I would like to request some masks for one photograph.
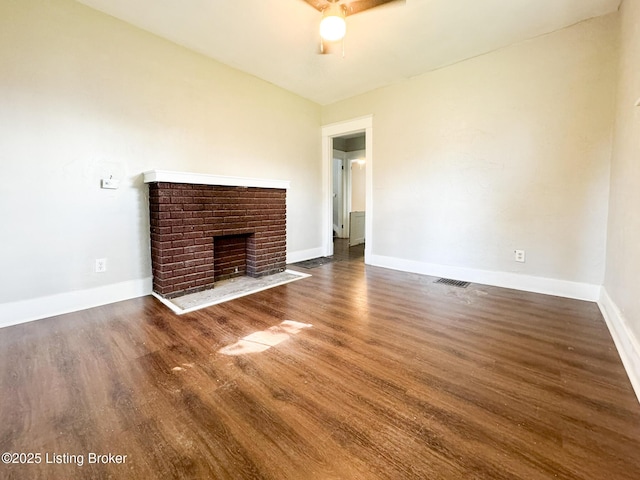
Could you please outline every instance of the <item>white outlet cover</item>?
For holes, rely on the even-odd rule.
[[[95,272],[97,273],[101,273],[106,272],[107,267],[106,260],[107,259],[96,259],[95,264]]]

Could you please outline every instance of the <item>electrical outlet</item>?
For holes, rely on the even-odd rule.
[[[526,259],[526,255],[524,250],[515,250],[514,253],[514,258],[516,262],[525,263]]]
[[[95,262],[95,272],[97,273],[101,273],[106,272],[107,268],[107,263],[106,265],[107,259],[105,258],[101,259],[96,259]]]

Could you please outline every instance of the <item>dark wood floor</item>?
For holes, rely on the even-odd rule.
[[[640,479],[640,408],[596,304],[472,284],[465,290],[433,283],[433,278],[364,266],[361,255],[336,252],[336,261],[309,271],[312,277],[179,317],[151,296],[0,330],[0,452],[32,452],[42,454],[40,465],[0,464],[0,479]],[[218,351],[257,331],[264,331],[287,319],[314,325],[260,353],[229,356]],[[125,455],[124,464],[88,464],[89,452]],[[74,463],[46,463],[46,460],[76,460]]]

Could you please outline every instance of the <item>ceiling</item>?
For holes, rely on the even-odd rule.
[[[321,14],[302,0],[77,0],[82,3],[235,68],[263,79],[322,105],[328,104],[384,86],[512,44],[557,30],[584,20],[616,11],[622,0],[410,0],[396,2],[348,17],[344,58],[340,52],[320,56],[318,26]]]

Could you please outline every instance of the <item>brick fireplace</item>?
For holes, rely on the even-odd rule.
[[[160,295],[170,298],[214,287],[215,282],[240,275],[258,277],[284,271],[286,263],[286,191],[289,182],[204,175],[178,172],[152,171],[144,174],[145,181],[149,186],[151,253],[154,291]]]

